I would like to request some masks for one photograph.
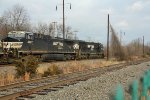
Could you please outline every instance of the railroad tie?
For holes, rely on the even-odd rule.
[[[47,95],[49,93],[45,91],[37,91],[39,92],[35,92],[34,94],[43,95]]]

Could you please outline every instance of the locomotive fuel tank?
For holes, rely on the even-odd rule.
[[[46,61],[53,60],[61,61],[64,60],[62,61],[66,60],[66,58],[64,54],[44,54],[41,56],[42,60],[42,61]]]

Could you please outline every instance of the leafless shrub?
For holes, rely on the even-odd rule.
[[[141,56],[143,54],[142,50],[143,48],[142,43],[138,40],[140,39],[136,39],[134,40],[130,43],[127,45],[128,52],[130,56]]]
[[[145,52],[149,57],[150,55],[150,43],[147,43],[146,47],[145,45]]]
[[[16,64],[15,68],[16,66],[16,72],[17,70],[16,76],[18,77],[23,76],[21,77],[27,76],[28,78],[28,74],[32,77],[33,77],[37,74],[36,73],[38,65],[38,61],[37,61],[36,57],[30,56],[31,55],[24,57],[21,61],[17,61]]]
[[[54,63],[51,67],[46,70],[42,76],[44,77],[54,75],[61,74],[62,72],[63,71],[59,69],[58,66],[57,67]]]
[[[145,44],[143,49],[143,43],[142,39],[138,38],[139,39],[134,39],[133,41],[126,45],[126,51],[128,58],[128,59],[135,60],[133,59],[138,59],[142,57],[146,57],[150,55],[150,47],[149,43]],[[144,49],[144,54],[143,52]]]

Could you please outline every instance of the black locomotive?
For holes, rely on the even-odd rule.
[[[0,49],[1,53],[0,52],[1,57],[6,56],[9,58],[20,58],[27,55],[31,54],[38,57],[40,59],[44,61],[51,60],[62,60],[81,59],[85,59],[100,58],[104,58],[104,53],[103,46],[101,43],[87,42],[80,40],[75,40],[56,38],[52,38],[51,36],[47,35],[39,34],[30,32],[20,31],[11,31],[13,32],[9,32],[7,37],[1,40],[0,46],[1,50]]]

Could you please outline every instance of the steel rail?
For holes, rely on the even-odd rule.
[[[119,66],[124,65],[126,64],[124,63],[118,63],[120,64],[115,64],[107,66],[96,68],[86,70],[73,73],[65,74],[60,74],[56,76],[51,76],[40,78],[34,79],[27,81],[23,81],[11,84],[3,86],[0,86],[0,91],[7,89],[8,89],[21,86],[28,84],[40,82],[47,80],[52,80],[57,79],[62,77],[63,79],[63,77],[72,76],[70,75],[85,73],[89,71],[94,71],[101,70],[107,67]]]
[[[3,86],[0,86],[0,91],[7,89],[16,87],[24,85],[29,84],[36,82],[45,81],[43,80],[51,79],[58,78],[58,76],[54,76],[52,77],[45,77],[41,79],[42,78],[35,79],[28,81],[24,81],[11,84]]]
[[[85,71],[90,71],[90,73],[75,77],[67,79],[60,80],[56,82],[52,83],[50,83],[47,85],[45,85],[38,87],[23,91],[7,95],[0,97],[0,100],[4,100],[13,99],[20,96],[24,96],[29,95],[37,91],[38,91],[49,88],[58,86],[68,84],[72,82],[80,80],[89,79],[91,77],[97,76],[103,74],[103,73],[118,69],[124,68],[124,66],[126,66],[134,64],[138,64],[142,62],[146,62],[150,60],[148,59],[144,59],[142,60],[136,61],[127,63],[117,64],[101,68],[96,68],[92,70],[87,70]],[[29,82],[32,83],[34,82]]]
[[[41,78],[33,79],[28,81],[24,81],[11,84],[3,86],[0,86],[0,91],[7,89],[16,87],[24,85],[33,83],[38,82],[44,81],[50,79],[48,80],[52,79],[56,79],[62,77],[69,76],[75,74],[79,74],[84,73],[89,71],[93,71],[104,68],[105,67],[118,66],[122,64],[125,64],[123,63],[118,63],[120,64],[115,64],[107,66],[106,66],[99,68],[95,68],[86,70],[73,73],[65,74],[60,74],[56,76],[50,76]]]
[[[47,85],[45,85],[38,87],[23,91],[7,95],[0,97],[0,100],[4,100],[15,99],[17,97],[22,96],[26,96],[36,92],[42,90],[50,88],[64,85],[72,83],[75,81],[79,81],[89,79],[89,78],[97,76],[98,74],[102,74],[105,72],[101,72],[101,73],[98,71],[96,72],[89,73],[84,75],[71,78],[67,79],[65,79],[52,83],[51,83]],[[118,68],[120,69],[122,67],[118,66],[120,67],[111,67],[113,68],[109,67],[111,69],[107,70],[107,72],[110,71],[114,70]]]
[[[98,68],[89,69],[84,71],[81,71],[73,73],[65,74],[61,74],[56,76],[52,76],[48,77],[50,76],[42,78],[33,79],[29,81],[24,81],[11,84],[3,86],[0,86],[0,91],[6,89],[12,88],[24,85],[29,84],[36,82],[39,82],[44,81],[50,79],[48,80],[52,79],[56,79],[62,77],[68,76],[72,74],[78,74],[83,73],[89,71],[94,71],[100,69],[100,70],[104,68],[109,67],[117,66],[126,65],[127,66],[128,65],[132,65],[130,64],[134,62],[130,62],[126,63],[122,63],[116,64],[111,65]]]

